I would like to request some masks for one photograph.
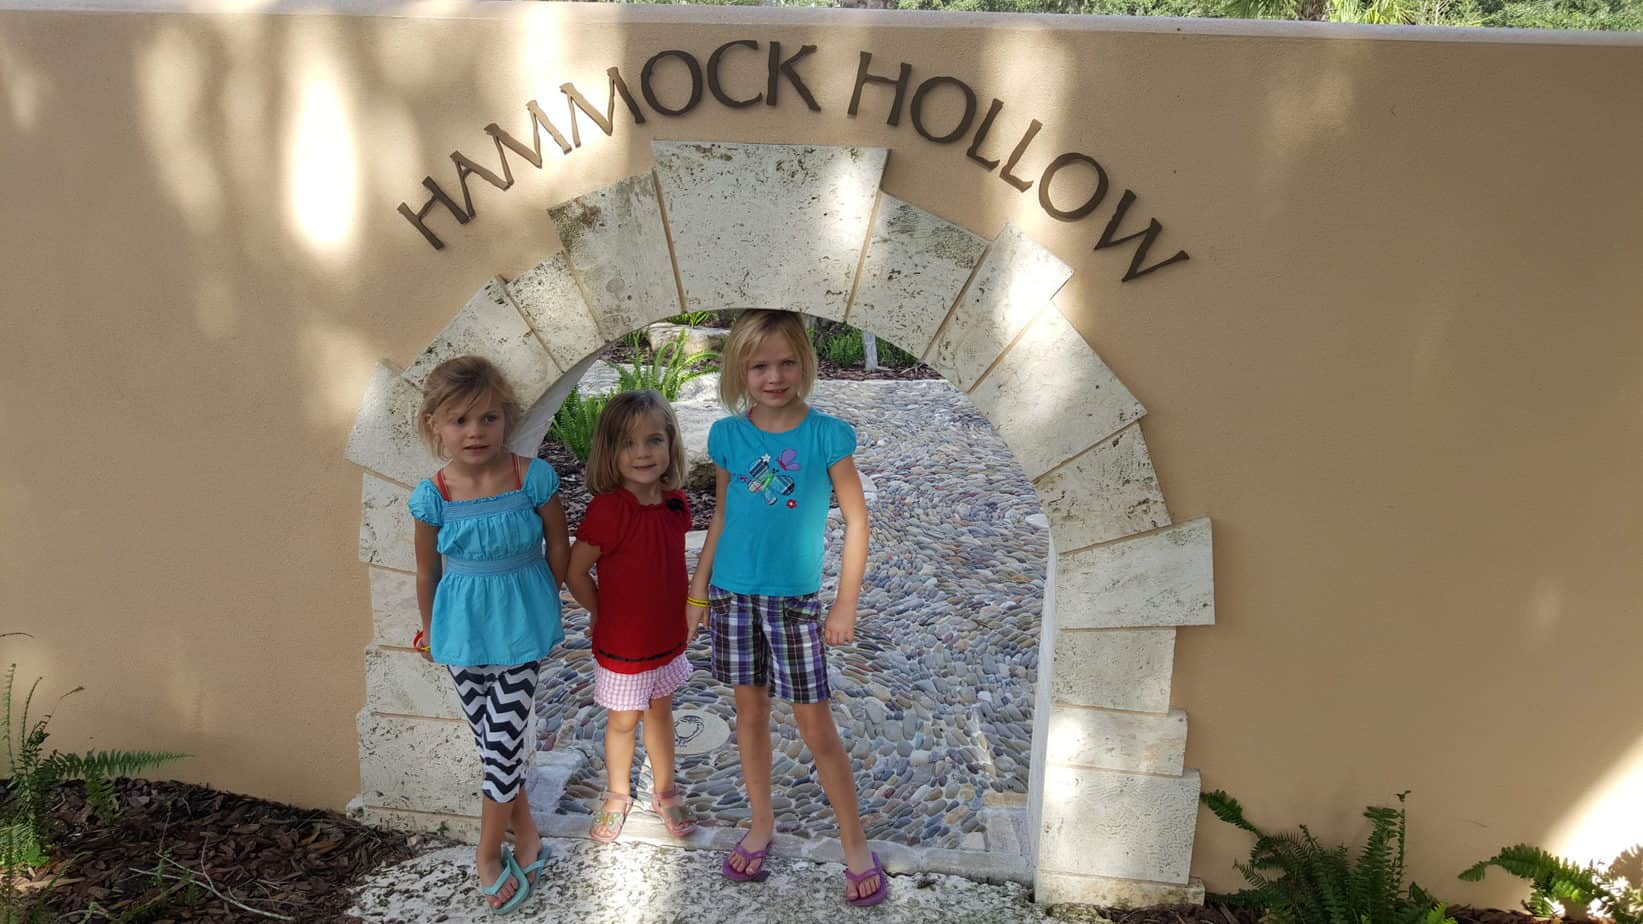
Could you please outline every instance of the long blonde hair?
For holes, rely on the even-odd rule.
[[[585,482],[590,493],[599,494],[612,492],[622,487],[623,483],[618,464],[618,456],[635,422],[649,413],[659,419],[669,442],[669,461],[660,481],[663,488],[674,489],[682,487],[687,473],[687,461],[675,414],[665,398],[654,390],[623,392],[612,397],[600,414],[596,425],[585,475]]]
[[[524,413],[511,384],[496,365],[484,357],[470,354],[451,358],[437,365],[428,376],[424,385],[424,397],[416,421],[418,435],[434,454],[442,459],[450,459],[434,425],[434,418],[441,413],[463,413],[487,397],[492,398],[501,410],[504,420],[504,444],[511,437]]]
[[[817,371],[817,359],[800,315],[789,311],[756,309],[743,312],[733,323],[722,354],[719,396],[726,408],[738,414],[750,409],[752,402],[747,390],[747,368],[753,354],[769,336],[782,336],[793,350],[799,363],[802,379],[797,389],[797,398],[805,401],[813,386]]]

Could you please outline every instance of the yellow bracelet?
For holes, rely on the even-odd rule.
[[[706,600],[702,600],[691,597],[687,593],[686,601],[688,605],[706,608],[710,607],[710,602]]]

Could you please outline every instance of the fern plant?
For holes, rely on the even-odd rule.
[[[1268,834],[1247,821],[1238,800],[1220,790],[1201,795],[1202,801],[1218,818],[1256,836],[1248,863],[1234,864],[1251,887],[1233,895],[1216,897],[1226,904],[1264,910],[1279,924],[1454,924],[1434,898],[1414,883],[1404,886],[1406,815],[1403,805],[1407,793],[1398,794],[1398,808],[1369,806],[1364,813],[1373,826],[1364,846],[1354,861],[1346,846],[1324,846],[1303,824],[1297,833]]]
[[[33,700],[41,680],[37,677],[22,699],[20,713],[14,698],[17,664],[9,665],[0,694],[0,737],[4,740],[8,769],[0,811],[0,907],[5,913],[2,920],[19,920],[17,879],[26,872],[47,863],[50,832],[49,800],[57,785],[68,780],[84,780],[88,803],[101,818],[110,818],[117,809],[113,783],[118,776],[131,776],[188,755],[174,752],[97,750],[75,755],[46,750],[50,712],[31,719]],[[78,686],[59,697],[58,702],[84,689]],[[26,634],[0,633],[0,638]]]
[[[716,351],[701,351],[686,355],[684,349],[687,335],[681,331],[673,340],[657,349],[648,362],[636,343],[631,364],[617,367],[619,386],[623,391],[640,390],[655,390],[670,402],[677,400],[684,383],[713,371],[709,363],[720,356]]]
[[[1549,917],[1556,913],[1553,902],[1561,903],[1566,921],[1589,921],[1588,907],[1595,901],[1605,915],[1619,924],[1643,924],[1643,883],[1631,883],[1620,873],[1622,863],[1637,852],[1637,847],[1623,854],[1606,871],[1593,864],[1582,866],[1555,856],[1540,848],[1525,844],[1503,848],[1494,857],[1478,862],[1460,874],[1459,879],[1475,882],[1482,880],[1490,865],[1531,882],[1531,895],[1526,907],[1537,916]]]
[[[572,390],[555,415],[550,431],[583,463],[587,463],[598,418],[611,396],[605,394],[583,396],[577,388]]]

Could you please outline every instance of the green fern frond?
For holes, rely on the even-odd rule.
[[[1242,807],[1238,801],[1223,790],[1217,790],[1201,794],[1200,799],[1216,817],[1225,822],[1261,837],[1262,832],[1245,819]]]

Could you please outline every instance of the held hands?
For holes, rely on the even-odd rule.
[[[854,640],[857,613],[855,607],[842,606],[836,599],[823,626],[823,639],[826,644],[833,645],[847,644]]]

